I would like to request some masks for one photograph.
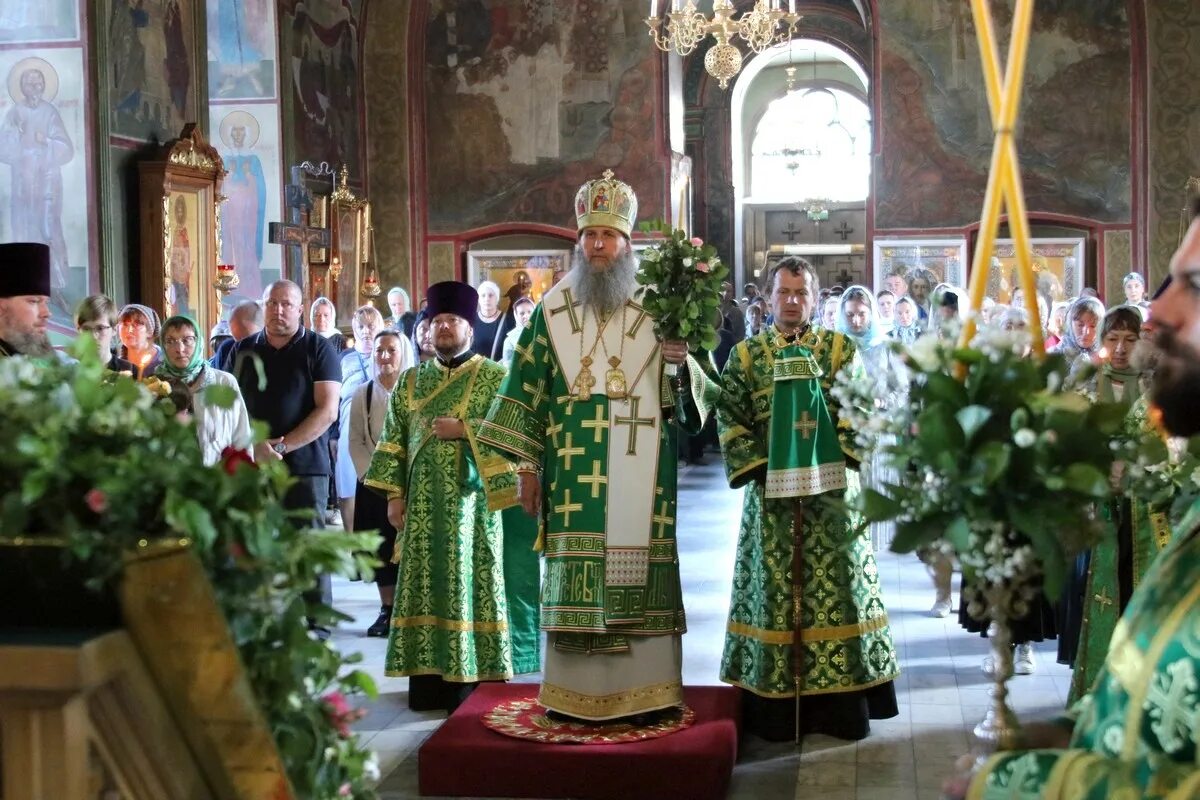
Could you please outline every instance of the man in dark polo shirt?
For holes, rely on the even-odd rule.
[[[337,419],[341,372],[338,355],[328,340],[300,326],[304,303],[298,285],[285,279],[270,285],[265,306],[265,329],[238,341],[230,360],[238,367],[237,377],[250,417],[267,424],[269,439],[256,445],[255,456],[259,463],[282,459],[296,481],[284,498],[285,508],[311,510],[313,527],[323,527],[323,511],[328,497],[331,468],[329,453],[324,434]],[[253,358],[239,358],[243,354],[255,354],[261,361],[266,378],[266,387],[260,390]],[[328,606],[332,600],[328,575],[320,577],[320,599]]]

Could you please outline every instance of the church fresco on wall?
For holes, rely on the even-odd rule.
[[[573,224],[571,204],[578,186],[609,168],[636,188],[643,218],[664,214],[663,185],[668,164],[659,151],[656,77],[658,54],[645,33],[643,0],[431,0],[426,31],[425,79],[430,231],[455,232],[497,223],[524,221],[569,227]]]
[[[335,168],[344,163],[350,167],[351,183],[361,184],[366,165],[362,157],[360,114],[361,101],[360,26],[363,0],[281,0],[279,21],[283,119],[288,121],[284,136],[285,159],[290,166],[306,160],[316,163],[327,162]]]
[[[109,135],[136,142],[167,142],[177,137],[185,124],[196,119],[201,104],[202,84],[196,73],[198,35],[204,9],[201,0],[105,0],[107,27],[106,47],[109,97]]]
[[[276,33],[274,0],[207,0],[207,41],[210,100],[276,98]]]
[[[971,223],[981,209],[992,142],[992,132],[970,7],[960,0],[890,0],[880,4],[882,77],[881,91],[882,155],[876,162],[876,224],[878,228],[954,227]],[[1125,0],[1055,0],[1037,5],[1021,115],[1020,148],[1027,201],[1031,212],[1049,212],[1108,222],[1129,222],[1131,214],[1130,156],[1130,29]],[[998,31],[1011,28],[1014,0],[992,3]]]
[[[52,327],[60,331],[72,330],[71,315],[76,303],[96,288],[98,276],[92,227],[89,218],[91,140],[87,114],[90,105],[86,47],[78,32],[85,29],[77,3],[7,0],[0,6],[0,36],[7,46],[0,50],[0,73],[5,91],[0,92],[0,242],[22,241],[47,243],[51,253]]]

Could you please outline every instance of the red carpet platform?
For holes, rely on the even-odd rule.
[[[536,697],[538,684],[494,684],[483,684],[421,747],[418,758],[419,786],[422,796],[452,796],[534,798],[608,798],[660,800],[665,797],[717,800],[725,797],[737,755],[740,693],[732,687],[686,687],[685,702],[695,713],[694,725],[668,736],[627,744],[546,744],[504,736],[485,727],[480,718],[498,704],[510,700]]]

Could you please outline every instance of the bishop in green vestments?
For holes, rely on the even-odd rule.
[[[1072,708],[1069,720],[1029,730],[1046,747],[997,753],[971,778],[954,777],[943,786],[945,795],[983,800],[1193,800],[1200,796],[1200,502],[1177,524],[1174,536],[1153,563],[1115,627],[1103,667],[1089,693]],[[1153,379],[1151,401],[1161,413],[1163,426],[1171,436],[1191,437],[1200,434],[1200,323],[1200,221],[1193,221],[1170,265],[1170,284],[1156,296],[1150,314],[1158,331],[1159,359]]]
[[[722,376],[722,394],[716,410],[729,484],[745,490],[731,601],[720,678],[744,690],[743,715],[746,729],[767,739],[784,740],[799,732],[820,732],[858,740],[869,733],[869,718],[888,718],[898,713],[893,683],[900,672],[867,528],[846,502],[858,489],[857,460],[827,394],[838,371],[862,369],[854,343],[844,335],[808,325],[818,291],[817,275],[805,260],[789,257],[775,267],[769,280],[775,325],[737,345]]]
[[[544,563],[540,624],[549,637],[539,701],[548,709],[580,719],[603,720],[663,709],[682,703],[681,636],[685,629],[676,542],[676,442],[669,423],[677,402],[663,376],[663,361],[684,362],[686,344],[658,341],[647,313],[634,301],[636,265],[628,241],[638,206],[631,188],[608,173],[580,188],[574,204],[579,238],[572,271],[544,296],[516,345],[513,363],[478,438],[518,462],[520,491],[525,511],[545,516]]]
[[[474,289],[457,281],[431,285],[427,295],[437,357],[402,373],[392,394],[383,432],[363,482],[388,497],[388,515],[398,532],[394,553],[399,569],[384,671],[391,676],[411,676],[409,705],[420,711],[443,706],[451,711],[478,681],[503,680],[514,675],[504,582],[501,510],[517,502],[512,464],[477,438],[480,426],[505,374],[504,367],[471,352],[471,326],[477,301]]]

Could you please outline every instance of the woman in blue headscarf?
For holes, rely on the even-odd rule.
[[[1082,355],[1092,356],[1101,348],[1099,333],[1100,324],[1105,315],[1105,307],[1098,298],[1087,296],[1080,296],[1068,307],[1060,341],[1053,351],[1064,355],[1072,363]]]
[[[195,417],[198,437],[205,463],[211,465],[220,460],[222,452],[226,447],[233,447],[251,452],[252,436],[249,417],[236,379],[232,375],[209,366],[203,357],[203,341],[199,339],[198,326],[189,316],[177,315],[168,319],[162,327],[161,342],[164,358],[157,370],[156,377],[169,383],[175,388],[185,390],[191,401],[183,410]],[[234,402],[227,408],[209,403],[204,390],[213,384],[230,388],[235,394]]]

